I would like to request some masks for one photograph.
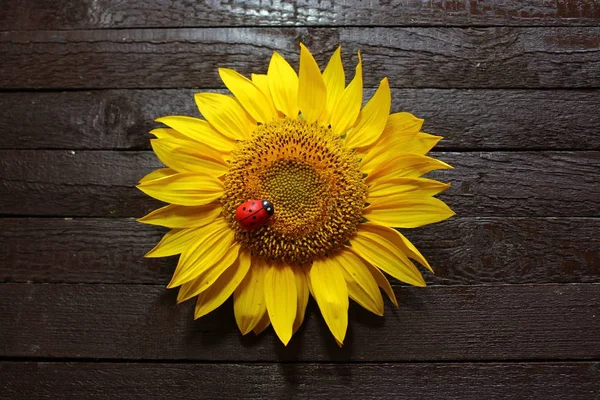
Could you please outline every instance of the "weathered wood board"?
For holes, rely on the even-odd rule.
[[[276,398],[577,399],[600,399],[600,127],[600,4],[596,0],[459,1],[437,0],[259,2],[164,0],[0,1],[0,361],[0,397],[14,399],[63,398],[67,399],[230,398]],[[298,42],[306,43],[322,66],[340,43],[349,82],[360,49],[363,55],[366,99],[385,75],[391,80],[394,111],[409,111],[426,120],[422,130],[444,136],[432,155],[452,164],[456,169],[429,174],[453,185],[441,196],[458,214],[443,223],[404,232],[430,261],[437,274],[424,273],[428,287],[416,288],[391,281],[401,307],[386,304],[385,317],[375,317],[351,303],[348,337],[339,349],[311,299],[305,324],[285,348],[270,329],[260,336],[238,334],[230,301],[201,320],[193,321],[193,301],[176,305],[176,290],[165,289],[178,258],[143,259],[166,229],[137,223],[134,219],[161,205],[134,188],[141,177],[161,164],[150,151],[148,131],[160,125],[153,120],[164,115],[199,115],[192,94],[205,90],[225,92],[217,67],[235,68],[244,74],[264,73],[274,49],[298,66]]]

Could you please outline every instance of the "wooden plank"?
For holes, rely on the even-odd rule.
[[[161,259],[144,259],[143,255],[156,244],[166,230],[161,228],[143,225],[132,219],[66,219],[58,218],[36,219],[22,218],[18,219],[2,218],[0,222],[0,257],[3,261],[0,265],[0,281],[17,282],[119,283],[167,284],[177,258]]]
[[[446,137],[438,146],[438,150],[459,148],[480,149],[600,149],[600,144],[593,133],[600,124],[600,91],[576,90],[450,90],[428,89],[394,89],[392,111],[406,110],[425,119],[424,130]],[[57,92],[0,92],[0,129],[3,133],[0,147],[6,149],[149,149],[149,138],[147,132],[158,126],[154,119],[166,115],[181,115],[200,116],[192,97],[197,90],[166,90],[112,90]],[[365,96],[369,98],[374,90],[368,89]]]
[[[598,216],[600,188],[596,183],[596,175],[600,162],[599,151],[581,152],[495,152],[435,153],[434,155],[454,166],[454,170],[432,173],[433,177],[452,183],[452,187],[440,196],[461,216]],[[151,152],[77,151],[50,151],[2,150],[0,154],[0,214],[37,216],[140,217],[161,204],[134,188],[140,178],[161,165]]]
[[[494,1],[436,0],[425,2],[421,0],[403,0],[365,2],[357,0],[344,1],[336,0],[325,2],[316,1],[302,2],[230,2],[226,1],[196,2],[181,0],[170,1],[167,7],[161,0],[130,0],[126,2],[114,0],[46,0],[32,2],[14,1],[3,4],[0,23],[5,30],[68,29],[209,26],[254,25],[290,26],[303,25],[460,25],[468,26],[493,25],[597,25],[600,18],[600,5],[594,0],[557,1],[531,0],[526,2],[515,0]]]
[[[383,361],[544,360],[591,360],[600,358],[600,284],[503,285],[414,288],[395,287],[400,304],[396,310],[386,306],[386,318],[375,316],[357,307],[351,307],[349,328],[344,347],[338,348],[312,301],[303,327],[286,347],[280,345],[271,330],[259,337],[241,337],[236,327],[230,302],[201,320],[193,321],[193,302],[175,305],[176,292],[155,285],[0,284],[0,312],[4,326],[0,333],[0,353],[6,357],[35,357],[151,360],[260,361]]]
[[[426,256],[435,269],[436,275],[424,274],[428,284],[460,285],[514,283],[600,283],[600,218],[526,218],[462,217],[458,216],[443,223],[404,232]],[[144,259],[143,255],[158,242],[165,229],[140,224],[131,219],[117,219],[6,218],[0,220],[0,282],[89,283],[117,283],[164,284],[168,283],[177,261],[176,257],[165,259]]]
[[[0,53],[4,54],[0,67],[0,88],[9,89],[36,88],[148,88],[221,87],[217,70],[219,66],[233,68],[247,75],[251,72],[264,73],[274,48],[295,63],[298,56],[298,41],[305,41],[322,64],[340,42],[345,48],[346,66],[352,71],[356,52],[361,48],[364,58],[364,81],[366,87],[375,87],[384,76],[388,76],[392,87],[417,88],[558,88],[574,87],[598,88],[600,84],[600,27],[574,28],[553,27],[545,28],[487,28],[473,29],[451,28],[307,28],[255,28],[159,29],[60,31],[0,32]]]
[[[363,364],[197,364],[155,363],[83,363],[45,362],[1,362],[0,367],[0,379],[5,382],[3,393],[11,398],[34,399],[50,398],[73,399],[106,398],[106,394],[123,400],[157,398],[198,399],[237,399],[242,392],[245,399],[271,399],[287,397],[291,395],[303,398],[417,399],[421,398],[450,400],[511,399],[530,399],[535,398],[569,400],[593,399],[600,393],[599,362],[529,363],[509,363]]]
[[[43,151],[0,151],[0,214],[82,216],[139,216],[162,204],[149,198],[133,186],[148,172],[162,166],[151,152],[107,152]]]

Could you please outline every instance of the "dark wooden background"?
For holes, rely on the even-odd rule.
[[[292,6],[280,1],[111,0],[0,0],[0,398],[175,398],[344,398],[502,399],[596,399],[600,397],[600,55],[600,2],[589,0],[417,1],[305,0]],[[165,231],[133,221],[158,205],[133,187],[140,177],[160,165],[149,150],[148,133],[156,117],[172,114],[197,115],[191,95],[200,89],[223,90],[216,68],[223,65],[245,73],[264,72],[273,49],[297,64],[299,40],[307,44],[321,64],[341,42],[346,66],[353,69],[357,49],[363,51],[366,86],[372,88],[381,77],[388,76],[393,89],[393,111],[408,110],[426,119],[425,130],[445,136],[434,154],[457,168],[434,176],[453,183],[443,198],[458,214],[445,223],[406,232],[437,270],[426,289],[393,284],[401,307],[387,307],[385,318],[377,318],[352,305],[347,343],[339,350],[312,302],[305,325],[285,349],[270,330],[260,337],[239,337],[230,304],[194,323],[191,303],[175,305],[176,292],[164,289],[177,259],[146,260],[141,257]]]

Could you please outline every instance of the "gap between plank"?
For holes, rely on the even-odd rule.
[[[513,153],[520,152],[553,152],[558,153],[562,152],[581,153],[600,150],[600,146],[582,149],[583,148],[570,148],[534,147],[527,148],[509,147],[454,147],[450,146],[446,147],[442,145],[437,145],[438,149],[430,151],[428,154],[436,154],[452,152],[457,153],[497,152]],[[37,147],[33,148],[29,147],[25,148],[21,147],[0,147],[0,151],[7,150],[30,151],[56,151],[60,152],[64,151],[85,152],[113,152],[122,153],[145,152],[153,152],[150,148],[139,147],[125,148],[115,148],[111,147],[105,148],[74,148],[52,147]],[[150,141],[151,137],[149,137],[148,142]]]
[[[281,24],[264,24],[260,25],[252,24],[220,25],[172,25],[150,26],[108,27],[83,28],[65,29],[34,29],[0,30],[0,33],[7,33],[11,34],[16,33],[43,32],[68,32],[77,31],[84,32],[97,31],[162,30],[194,29],[199,30],[222,29],[263,29],[267,28],[284,29],[337,29],[360,28],[364,29],[375,28],[381,29],[382,28],[396,29],[401,28],[460,29],[475,29],[504,28],[519,29],[576,28],[597,27],[597,21],[589,22],[545,24],[544,25],[534,24],[466,24],[432,23],[409,23],[388,25],[384,24],[292,24],[285,25]]]
[[[226,91],[226,88],[222,86],[208,87],[182,87],[178,86],[152,87],[114,87],[70,87],[34,88],[30,87],[22,88],[4,88],[0,87],[0,93],[8,93],[21,92],[26,93],[49,92],[88,92],[118,90],[147,90],[151,91],[166,90],[198,90],[199,92],[206,91],[217,91],[221,90]],[[414,86],[407,87],[403,86],[389,86],[393,90],[430,90],[463,91],[561,91],[569,92],[572,91],[589,91],[591,92],[600,90],[600,85],[595,86],[589,86],[581,87],[577,86],[561,87],[521,87],[515,86],[497,87],[485,87],[477,86],[473,87],[467,86],[464,87]],[[371,87],[365,87],[364,90],[374,90],[377,88]]]
[[[313,364],[322,365],[340,365],[349,364],[358,365],[363,364],[368,365],[420,364],[448,365],[455,364],[503,364],[507,365],[516,364],[538,364],[595,363],[600,362],[600,359],[593,358],[589,359],[582,359],[578,358],[570,359],[555,359],[551,358],[547,359],[482,360],[409,360],[387,361],[383,362],[379,361],[363,360],[359,361],[355,360],[347,360],[339,362],[323,361],[304,361],[300,360],[296,361],[283,360],[279,361],[255,360],[232,360],[224,361],[208,360],[204,361],[184,359],[133,359],[103,358],[47,357],[14,357],[0,356],[0,362],[8,362],[21,363],[30,362],[53,363],[82,363],[105,364],[192,364],[200,365],[205,364],[215,365],[238,364],[288,364],[309,365]]]

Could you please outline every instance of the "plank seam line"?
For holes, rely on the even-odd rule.
[[[104,364],[129,364],[133,363],[146,364],[214,364],[218,365],[227,364],[293,364],[308,365],[312,364],[327,365],[334,365],[345,364],[362,365],[425,364],[443,365],[472,364],[504,364],[508,365],[519,364],[542,364],[575,363],[583,364],[600,362],[600,358],[570,358],[526,359],[452,360],[404,360],[384,361],[360,360],[362,361],[346,360],[337,362],[317,360],[283,360],[279,361],[261,360],[205,360],[171,359],[100,358],[86,357],[82,358],[70,357],[56,357],[0,356],[0,362],[10,362],[19,363],[32,362],[55,363],[81,363]]]
[[[115,27],[74,28],[60,29],[22,29],[0,30],[0,34],[13,34],[37,32],[61,32],[126,31],[187,30],[250,29],[263,30],[272,28],[289,30],[300,29],[350,29],[354,28],[365,29],[393,29],[414,28],[437,29],[460,29],[464,30],[471,29],[507,28],[516,29],[537,29],[560,28],[576,29],[587,28],[597,28],[598,20],[595,18],[585,18],[582,22],[547,24],[479,24],[475,23],[467,24],[450,24],[445,22],[433,23],[376,24],[265,24],[259,25],[251,24],[203,26],[201,25],[172,25],[150,26]],[[544,19],[536,19],[541,22]]]
[[[135,216],[117,215],[113,216],[101,215],[75,215],[67,214],[63,215],[45,214],[21,214],[1,213],[0,211],[0,221],[8,219],[54,219],[83,220],[95,219],[106,220],[114,220],[123,219],[134,220],[143,217],[146,213]],[[593,220],[600,219],[600,215],[540,215],[536,216],[526,215],[507,215],[465,215],[460,218],[477,218],[481,219],[486,218],[505,219],[551,219],[555,220],[562,219],[589,219]],[[132,190],[135,186],[130,186]]]
[[[120,287],[124,286],[137,287],[163,287],[167,293],[173,289],[167,289],[166,285],[169,280],[167,276],[164,284],[144,282],[89,282],[59,281],[55,282],[47,281],[40,281],[4,280],[0,280],[0,287],[3,285],[51,285],[74,286],[109,286]],[[484,288],[498,286],[510,286],[514,287],[521,286],[563,286],[586,285],[600,285],[600,281],[584,282],[569,282],[557,282],[537,283],[525,282],[500,284],[480,283],[468,285],[460,285],[439,283],[433,282],[428,284],[426,288]],[[411,286],[399,284],[394,282],[390,282],[392,288],[411,288]],[[140,255],[140,260],[144,257]]]
[[[495,288],[518,287],[559,287],[596,286],[600,288],[600,282],[568,282],[530,283],[522,282],[524,283],[511,283],[477,284],[471,285],[461,284],[453,285],[441,284],[429,285],[423,290],[440,289],[455,289],[466,288],[470,289],[475,288]],[[51,285],[58,286],[116,286],[149,287],[164,288],[166,292],[173,292],[173,289],[166,289],[166,284],[150,283],[107,283],[95,282],[91,283],[79,282],[35,282],[30,281],[26,282],[0,282],[0,285],[7,285],[22,286],[26,285],[39,286],[47,286]],[[396,288],[412,289],[416,287],[405,284],[392,283],[391,287]]]
[[[0,94],[5,93],[42,93],[81,92],[123,91],[155,91],[178,90],[191,90],[196,91],[213,90],[228,91],[225,87],[221,86],[217,87],[80,87],[74,88],[70,87],[62,88],[2,88],[0,84]],[[567,87],[413,87],[396,86],[390,88],[394,90],[410,90],[414,91],[421,90],[452,91],[518,91],[523,92],[546,91],[551,91],[570,92],[574,91],[587,92],[595,92],[600,91],[600,86],[584,87],[571,86]],[[376,90],[378,87],[364,87],[363,90]]]
[[[539,152],[548,152],[559,153],[564,152],[579,153],[600,151],[600,147],[578,148],[570,148],[534,147],[529,148],[493,147],[459,147],[445,146],[441,144],[428,154],[437,154],[450,152],[457,153],[476,153],[481,152],[496,153],[500,152],[509,153],[515,153],[520,152],[524,153]],[[74,148],[52,147],[35,147],[31,148],[15,147],[0,147],[0,151],[52,151],[63,152],[67,151],[84,152],[103,152],[126,153],[152,153],[152,150],[148,148],[139,148],[135,147],[129,148]],[[148,136],[148,142],[152,137]]]
[[[141,217],[133,216],[77,216],[55,215],[47,215],[9,214],[0,214],[0,222],[12,219],[19,220],[27,218],[33,220],[56,220],[60,219],[71,220],[85,220],[104,220],[113,221],[117,220],[130,221],[134,221]],[[473,216],[469,215],[465,216],[458,214],[452,217],[452,220],[461,220],[465,221],[470,220],[499,219],[497,220],[551,220],[555,221],[582,220],[591,220],[593,221],[600,220],[600,216],[513,216]],[[167,227],[156,226],[156,229],[160,228],[169,229]],[[149,224],[140,224],[140,226],[144,225],[148,227]],[[410,230],[408,228],[402,231]]]
[[[566,87],[560,86],[521,87],[517,86],[498,86],[494,87],[478,86],[460,86],[456,87],[436,86],[389,86],[393,90],[428,90],[481,91],[485,90],[490,91],[561,91],[569,92],[574,91],[596,91],[600,90],[600,85],[591,85],[587,86],[570,86]],[[187,90],[210,91],[227,90],[223,87],[204,87],[200,88],[172,86],[158,87],[114,87],[110,86],[106,87],[46,87],[42,88],[20,87],[12,88],[2,87],[2,83],[0,83],[0,94],[4,93],[25,92],[23,93],[50,92],[68,92],[91,91],[126,90]],[[366,90],[373,89],[377,89],[373,87],[367,87]]]

